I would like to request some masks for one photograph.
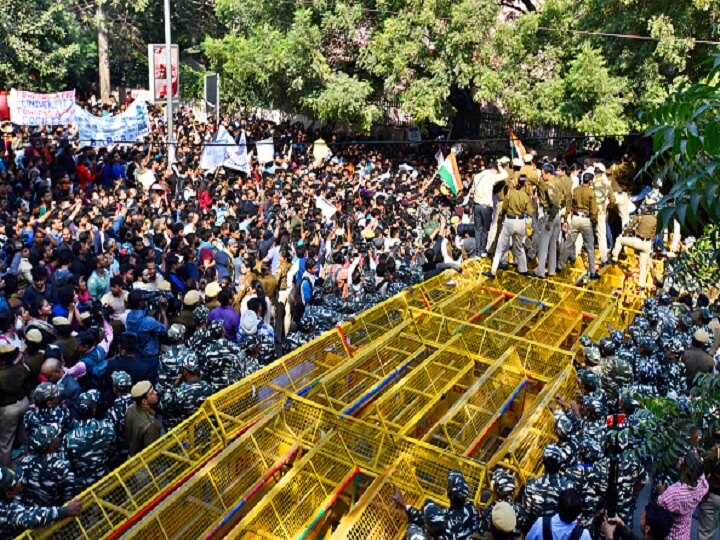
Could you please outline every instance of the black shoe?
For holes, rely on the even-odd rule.
[[[504,271],[509,269],[509,265],[507,264],[499,264],[498,267],[498,269],[503,270],[505,270]]]
[[[518,272],[519,275],[524,276],[528,276],[531,274],[527,271],[523,272]]]
[[[591,273],[589,276],[589,279],[593,280],[597,280],[600,279],[601,276],[599,274],[595,273]]]
[[[487,271],[482,273],[482,275],[486,276],[489,280],[494,280],[496,276],[492,273],[489,271]]]

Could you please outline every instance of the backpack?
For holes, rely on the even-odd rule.
[[[543,540],[553,540],[551,521],[552,518],[550,516],[546,516],[542,518],[542,522]],[[584,531],[583,527],[576,525],[571,532],[567,540],[580,540],[581,537]]]
[[[305,310],[305,305],[302,299],[302,284],[311,281],[306,276],[299,282],[294,283],[287,298],[287,302],[290,312],[292,320],[297,323],[300,321]]]

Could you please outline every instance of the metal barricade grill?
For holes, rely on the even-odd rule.
[[[577,389],[572,359],[582,333],[598,340],[612,328],[626,324],[640,308],[643,297],[622,289],[627,275],[615,267],[604,268],[600,280],[587,282],[580,265],[544,281],[501,271],[493,282],[482,277],[488,263],[475,260],[464,263],[462,273],[449,270],[378,305],[206,400],[199,411],[79,496],[85,507],[79,516],[40,530],[25,532],[23,538],[83,539],[114,538],[282,538],[328,537],[369,540],[402,537],[405,528],[404,513],[391,502],[394,486],[400,486],[406,501],[419,506],[427,497],[446,505],[446,482],[449,471],[460,468],[470,485],[472,499],[479,505],[489,469],[500,463],[515,471],[521,483],[540,473],[542,446],[554,440],[554,419],[548,405],[556,394],[572,399]]]

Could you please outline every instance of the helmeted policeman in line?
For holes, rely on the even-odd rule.
[[[15,500],[21,492],[23,487],[16,475],[10,468],[0,467],[0,540],[14,538],[26,529],[33,529],[51,524],[62,519],[79,515],[82,510],[82,504],[76,500],[71,501],[65,506],[44,507],[40,506],[30,506],[19,503]]]

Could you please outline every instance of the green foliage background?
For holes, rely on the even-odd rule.
[[[684,83],[696,83],[704,72],[701,61],[718,47],[696,43],[695,39],[716,39],[720,0],[543,0],[268,0],[172,0],[172,31],[186,58],[193,59],[183,91],[199,96],[198,72],[219,70],[224,98],[238,105],[271,106],[366,130],[381,117],[388,104],[397,105],[418,123],[448,124],[472,107],[492,105],[508,116],[527,123],[569,127],[586,133],[621,134],[649,124],[636,113],[656,106]],[[97,78],[95,5],[102,2],[110,23],[110,51],[113,85],[147,85],[146,44],[163,40],[162,2],[115,0],[26,0],[0,0],[0,86],[45,90],[74,86],[91,92]],[[584,31],[652,36],[660,41],[631,40],[575,33]]]

